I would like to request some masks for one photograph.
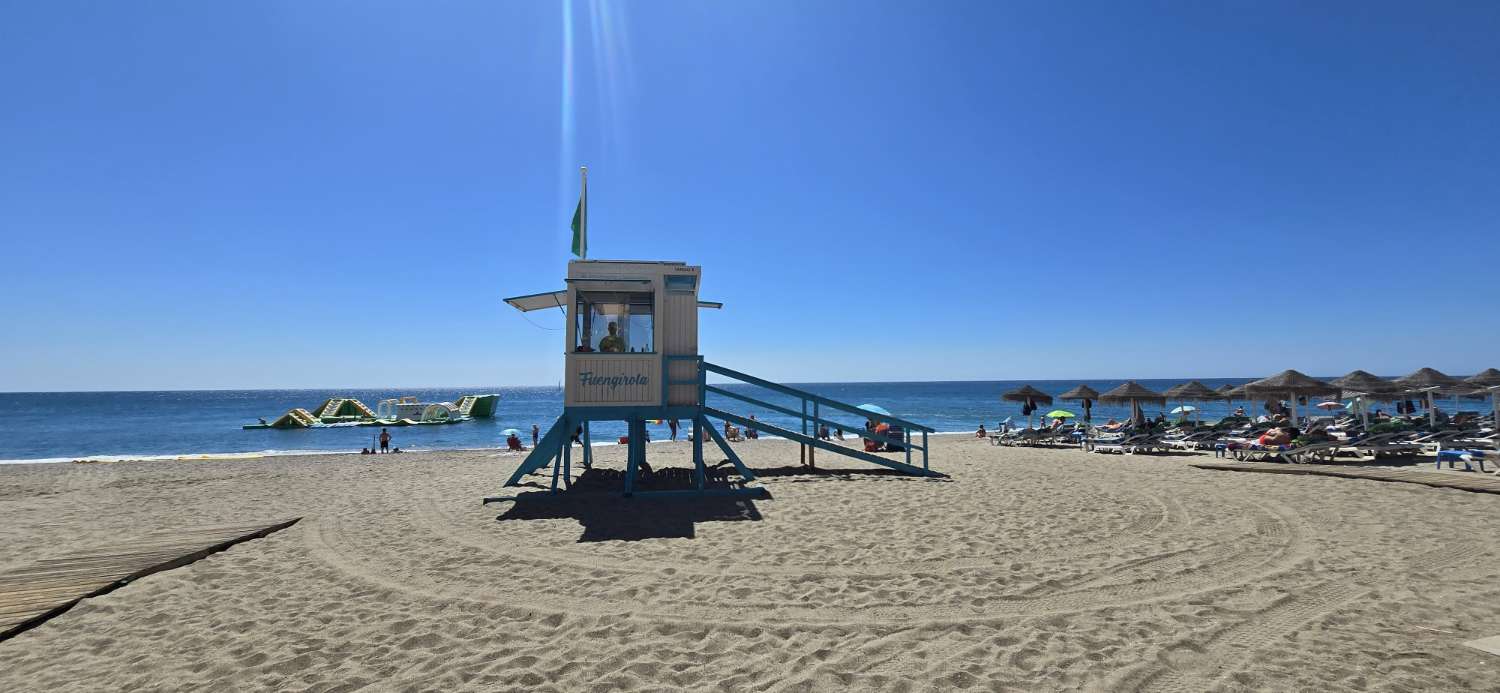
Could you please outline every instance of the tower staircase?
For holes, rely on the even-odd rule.
[[[662,407],[660,413],[646,416],[638,412],[628,419],[630,436],[624,493],[631,496],[637,468],[645,458],[645,418],[688,418],[694,425],[693,443],[696,489],[674,491],[641,491],[643,495],[675,495],[713,493],[764,493],[760,488],[709,489],[705,487],[706,469],[703,458],[703,431],[716,443],[744,482],[755,481],[755,475],[740,459],[710,418],[796,442],[802,447],[802,464],[812,467],[819,450],[891,469],[907,475],[926,477],[945,476],[930,469],[928,457],[928,436],[935,429],[888,414],[877,413],[807,391],[779,384],[703,361],[701,356],[664,356],[665,361],[695,360],[695,380],[667,379],[663,382],[663,402],[671,386],[697,385],[696,404],[683,407]],[[572,436],[579,426],[583,428],[582,464],[591,465],[592,452],[589,446],[587,417],[571,418],[566,410],[553,424],[505,483],[508,488],[522,484],[525,477],[552,465],[551,491],[571,483]],[[799,419],[799,430],[755,420],[707,404],[708,393]],[[895,445],[899,450],[897,459],[818,438],[819,427],[837,428],[883,445]],[[800,400],[799,410],[705,382],[709,373]],[[884,423],[900,431],[898,439],[886,433],[851,427],[847,423],[824,418],[824,414],[844,414]],[[484,501],[509,499],[491,496]]]

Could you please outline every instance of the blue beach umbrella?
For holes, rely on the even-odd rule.
[[[508,437],[513,435],[519,437],[522,433],[517,429],[509,428],[503,430],[501,434]]]
[[[858,406],[857,409],[885,416],[892,416],[891,412],[878,405],[870,403],[866,403]]]

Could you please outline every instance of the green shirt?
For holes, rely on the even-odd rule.
[[[625,349],[624,341],[619,337],[614,335],[610,335],[603,338],[600,342],[600,352],[624,353]]]

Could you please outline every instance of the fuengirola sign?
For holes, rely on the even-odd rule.
[[[584,371],[579,374],[581,385],[587,387],[606,387],[612,390],[622,386],[649,386],[649,377],[643,374],[627,376],[620,375],[595,377],[592,371]]]

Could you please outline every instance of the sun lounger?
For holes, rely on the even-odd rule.
[[[1360,459],[1376,459],[1384,457],[1408,457],[1416,455],[1424,451],[1422,446],[1401,439],[1403,433],[1383,433],[1344,443],[1340,450]]]
[[[1247,442],[1232,450],[1233,457],[1238,461],[1269,461],[1282,459],[1282,453],[1291,449],[1291,446],[1283,445],[1268,446],[1255,442]]]
[[[1071,446],[1077,444],[1077,439],[1074,435],[1075,428],[1070,427],[1065,427],[1057,429],[1044,429],[1037,442],[1055,446],[1059,445],[1066,446]]]
[[[1013,446],[1034,445],[1041,441],[1042,431],[1035,429],[1028,428],[1008,432],[997,437],[994,444]]]
[[[1219,436],[1219,432],[1209,431],[1198,431],[1175,438],[1169,438],[1163,439],[1163,444],[1170,448],[1184,450],[1212,449],[1214,443]]]
[[[1160,439],[1148,433],[1139,433],[1116,440],[1106,441],[1095,441],[1091,448],[1091,452],[1121,454],[1132,454],[1164,449]]]
[[[1492,433],[1472,435],[1468,437],[1458,438],[1448,441],[1448,447],[1464,449],[1500,450],[1500,434]]]

